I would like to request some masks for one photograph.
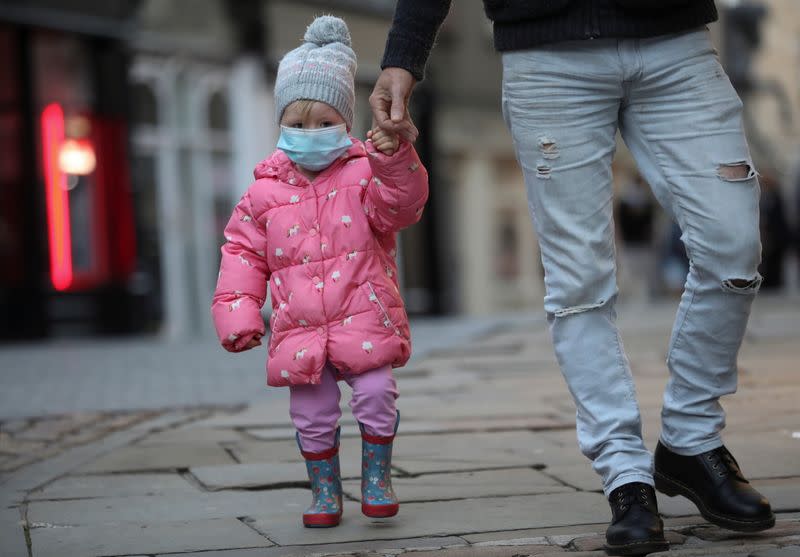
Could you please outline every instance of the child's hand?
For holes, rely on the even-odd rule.
[[[399,146],[399,139],[397,135],[386,131],[377,127],[367,132],[367,139],[371,141],[376,149],[386,155],[389,156],[393,155],[397,150]]]
[[[230,352],[242,352],[256,347],[261,345],[261,340],[262,334],[258,332],[254,332],[239,337],[230,343],[223,344],[223,347]]]

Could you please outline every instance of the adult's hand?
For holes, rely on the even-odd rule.
[[[395,67],[387,67],[381,73],[369,98],[375,124],[387,132],[399,135],[408,142],[413,143],[416,139],[419,132],[410,117],[408,110],[408,104],[412,90],[417,82],[410,72],[404,69]]]

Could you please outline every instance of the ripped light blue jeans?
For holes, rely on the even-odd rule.
[[[557,359],[577,407],[577,433],[580,447],[602,479],[606,495],[622,484],[638,481],[653,485],[652,456],[642,441],[640,414],[631,373],[616,324],[615,301],[617,293],[612,198],[611,166],[618,129],[659,202],[678,222],[691,264],[671,337],[667,361],[670,375],[663,401],[661,442],[679,454],[695,455],[720,446],[725,417],[719,398],[737,390],[737,357],[753,300],[762,280],[756,269],[760,261],[758,213],[759,187],[742,128],[742,104],[719,63],[706,28],[648,39],[609,39],[562,43],[503,54],[503,110],[526,182],[531,213],[539,240],[545,275],[545,306]]]

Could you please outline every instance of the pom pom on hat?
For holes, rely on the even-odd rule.
[[[304,41],[321,46],[333,43],[342,43],[351,48],[351,37],[346,23],[340,18],[328,15],[323,15],[315,19],[308,27],[304,36]]]

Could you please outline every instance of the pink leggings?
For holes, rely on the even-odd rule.
[[[333,447],[338,420],[341,416],[340,401],[340,391],[335,377],[336,371],[328,362],[322,371],[321,384],[290,387],[290,416],[300,436],[300,443],[304,451],[316,453]],[[396,419],[396,400],[398,392],[391,366],[389,365],[358,374],[340,374],[353,390],[350,406],[356,420],[365,426],[366,432],[372,435],[385,437],[393,435]]]

